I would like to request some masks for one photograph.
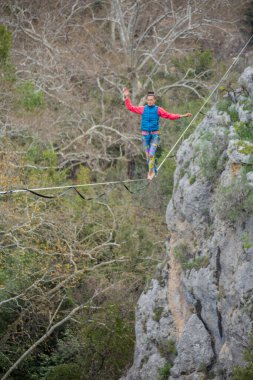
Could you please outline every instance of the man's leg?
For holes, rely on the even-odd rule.
[[[148,167],[149,167],[150,155],[150,144],[152,136],[153,135],[142,135],[142,142],[145,149],[146,159]]]
[[[151,179],[154,177],[155,173],[155,155],[156,151],[159,141],[160,138],[159,135],[151,135],[152,137],[150,142],[149,157],[149,173],[148,178]]]

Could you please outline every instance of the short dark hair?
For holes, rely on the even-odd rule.
[[[148,91],[147,96],[154,96],[155,98],[155,94],[154,91]]]

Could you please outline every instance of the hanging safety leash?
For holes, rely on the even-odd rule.
[[[123,185],[126,190],[133,194],[138,192],[145,188],[147,184],[140,189],[134,192],[130,188],[124,184],[129,183],[144,181],[148,181],[145,179],[140,179],[132,180],[128,179],[130,180],[115,181],[85,184],[69,185],[46,187],[31,188],[13,189],[4,191],[0,191],[0,195],[9,195],[21,193],[25,193],[27,192],[43,198],[49,199],[58,198],[65,194],[68,191],[72,189],[85,201],[96,199],[106,194],[104,193],[95,198],[86,198],[77,188],[83,188],[101,186],[115,185],[119,184]],[[64,192],[58,195],[46,195],[41,193],[41,191],[47,191],[49,190],[65,190]]]

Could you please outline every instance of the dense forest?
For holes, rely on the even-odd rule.
[[[126,110],[122,95],[123,87],[129,87],[133,104],[144,104],[148,89],[156,92],[158,104],[173,113],[197,112],[204,100],[226,71],[253,32],[253,3],[249,0],[216,0],[211,2],[204,0],[155,0],[151,1],[113,0],[0,0],[0,78],[1,92],[0,115],[0,189],[9,193],[0,197],[0,348],[0,375],[2,379],[53,380],[110,380],[119,379],[131,365],[134,349],[134,312],[137,299],[155,271],[156,266],[165,260],[165,243],[168,233],[164,216],[166,206],[172,194],[175,165],[174,156],[168,159],[152,183],[143,182],[82,188],[79,195],[71,186],[75,185],[145,178],[147,170],[139,130],[140,119]],[[188,137],[214,102],[224,103],[229,101],[239,74],[245,66],[253,63],[252,45],[248,46],[238,62],[188,132]],[[175,121],[162,121],[161,143],[156,154],[160,162],[190,121],[183,119]],[[46,199],[29,193],[10,193],[14,189],[62,186],[70,186],[66,191],[47,191],[42,194],[55,197]]]

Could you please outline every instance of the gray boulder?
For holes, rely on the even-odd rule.
[[[212,343],[210,335],[206,329],[203,323],[198,316],[194,314],[190,317],[185,326],[185,329],[178,343],[177,347],[178,355],[175,360],[174,365],[171,371],[171,375],[170,379],[177,378],[183,374],[187,373],[200,372],[205,369],[211,364],[213,360],[215,355],[212,348]]]

